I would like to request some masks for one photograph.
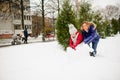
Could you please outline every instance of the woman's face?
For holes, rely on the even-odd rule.
[[[83,30],[88,31],[88,26],[85,22],[82,26]]]

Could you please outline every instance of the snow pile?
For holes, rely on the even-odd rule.
[[[76,47],[76,50],[75,50],[70,47],[67,48],[67,53],[76,54],[80,54],[82,56],[89,56],[89,54],[88,53],[93,51],[93,50],[90,45],[89,47],[87,44],[82,43],[80,44]]]
[[[119,77],[120,71],[120,35],[115,37],[110,37],[106,39],[101,39],[98,46],[98,55],[95,57],[90,57],[89,54],[90,49],[87,45],[81,44],[78,47],[77,45],[76,51],[68,47],[66,53],[57,42],[57,41],[52,42],[40,43],[22,44],[24,45],[13,46],[2,48],[0,48],[0,80],[120,80],[120,75]]]

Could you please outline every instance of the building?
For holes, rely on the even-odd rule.
[[[23,0],[24,10],[24,27],[22,27],[21,22],[21,6],[20,4],[21,0],[11,0],[11,3],[10,0],[3,0],[3,1],[1,0],[0,3],[0,9],[1,7],[0,14],[0,38],[9,38],[14,34],[21,34],[25,27],[28,28],[28,32],[31,33],[32,31],[32,20],[30,12],[30,0]]]
[[[42,23],[42,16],[36,15],[32,15],[32,24],[33,30],[32,28],[33,32],[34,37],[35,36],[41,34],[43,30]],[[53,24],[53,18],[45,17],[45,33],[54,32],[54,28],[55,22]]]

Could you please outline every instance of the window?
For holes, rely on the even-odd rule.
[[[31,29],[31,25],[25,25],[25,28],[30,29]]]
[[[28,0],[23,0],[26,2],[31,2]]]
[[[21,29],[21,25],[14,25],[14,29],[16,30],[20,30]]]
[[[27,28],[27,25],[24,25],[24,29]]]
[[[30,17],[29,15],[29,19],[30,21]]]
[[[21,15],[19,14],[14,14],[14,19],[20,19],[21,17]]]
[[[24,20],[30,20],[30,16],[28,15],[29,16],[25,15],[24,16]]]
[[[28,25],[28,29],[31,29],[31,25]]]
[[[26,16],[24,14],[24,20],[26,20]]]
[[[3,13],[1,11],[0,13],[0,17],[3,17]]]

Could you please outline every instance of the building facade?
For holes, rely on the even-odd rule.
[[[2,0],[4,1],[0,2],[1,7],[0,14],[0,38],[9,38],[14,34],[22,34],[23,31],[25,27],[27,28],[29,33],[32,33],[32,21],[30,9],[30,0],[23,0],[24,12],[24,27],[22,27],[21,20],[21,8],[20,4],[21,0],[12,0],[10,3],[9,0]]]

